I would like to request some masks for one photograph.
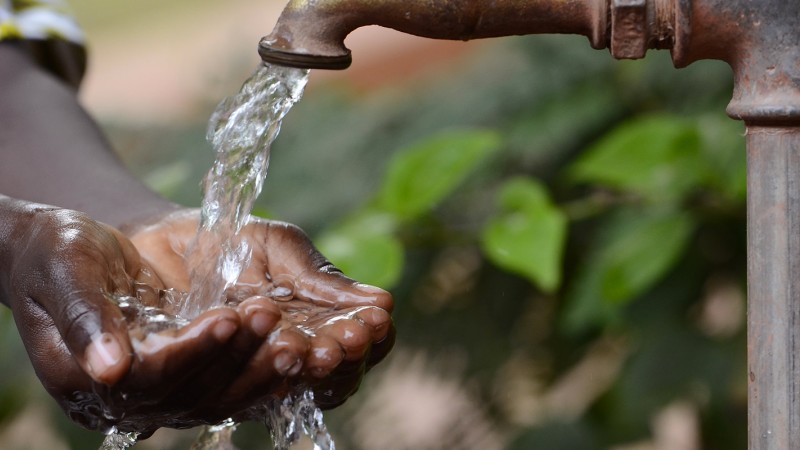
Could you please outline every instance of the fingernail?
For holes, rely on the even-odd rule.
[[[85,357],[91,376],[101,382],[108,370],[120,362],[123,357],[123,350],[117,339],[111,333],[102,333],[94,337],[86,350]]]
[[[237,329],[236,324],[229,320],[222,320],[213,326],[212,332],[217,339],[222,342],[225,341],[231,337]]]
[[[250,322],[250,326],[255,333],[260,337],[264,337],[267,336],[274,326],[275,321],[272,315],[262,312],[255,312],[251,317]]]
[[[297,374],[302,367],[302,361],[296,356],[288,352],[282,352],[275,357],[274,362],[275,369],[281,376],[293,376]]]

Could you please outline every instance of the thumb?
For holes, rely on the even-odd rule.
[[[9,281],[13,294],[12,308],[20,326],[34,333],[48,334],[60,338],[44,348],[32,348],[44,365],[53,365],[46,360],[47,353],[68,351],[79,367],[95,381],[109,385],[118,382],[130,367],[131,349],[126,322],[118,305],[107,297],[106,293],[132,291],[126,269],[126,253],[119,240],[102,225],[78,213],[66,210],[58,210],[37,215],[14,255]],[[47,367],[56,375],[58,367]]]
[[[70,255],[53,255],[50,260],[22,270],[15,288],[16,296],[20,301],[15,302],[14,309],[21,309],[15,316],[22,319],[21,327],[35,330],[43,322],[34,320],[37,315],[33,310],[40,309],[50,318],[48,326],[55,329],[63,342],[53,344],[67,349],[82,370],[94,380],[107,385],[112,385],[119,381],[129,369],[132,355],[126,320],[117,304],[106,293],[115,291],[107,265],[98,263],[97,259],[74,253]]]
[[[79,290],[74,291],[63,299],[49,312],[66,345],[82,369],[95,381],[107,385],[114,385],[127,373],[131,365],[132,349],[128,335],[127,324],[119,308],[102,291]]]
[[[296,290],[295,294],[298,298],[318,304],[331,304],[338,309],[342,308],[371,306],[380,308],[390,313],[393,309],[393,298],[389,292],[380,288],[358,282],[346,276],[333,265],[329,263],[315,270],[309,270],[304,272],[296,278],[295,283]]]
[[[339,308],[367,306],[375,306],[390,312],[393,308],[393,300],[390,293],[380,288],[358,282],[346,276],[319,252],[304,232],[294,225],[274,221],[269,223],[269,232],[265,247],[269,268],[275,285],[279,287],[283,284],[294,291],[293,294],[299,298],[316,304],[332,306]]]

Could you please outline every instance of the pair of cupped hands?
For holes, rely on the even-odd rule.
[[[37,375],[71,419],[91,429],[109,429],[112,425],[123,431],[140,431],[145,437],[160,427],[182,428],[217,423],[229,417],[239,420],[257,419],[259,405],[303,385],[315,391],[317,403],[325,409],[341,404],[356,390],[365,371],[382,359],[393,345],[394,331],[391,320],[392,298],[386,291],[350,280],[324,258],[301,230],[290,224],[253,218],[240,234],[253,251],[251,261],[228,296],[239,300],[234,304],[206,311],[181,328],[146,334],[135,332],[111,296],[135,296],[144,284],[154,292],[170,288],[186,292],[189,288],[189,271],[184,254],[198,227],[199,213],[194,210],[179,210],[159,219],[121,231],[71,210],[26,204],[17,207],[13,226],[7,224],[8,264],[5,280],[0,279],[0,294],[5,295]],[[268,296],[278,286],[285,297],[277,300]]]

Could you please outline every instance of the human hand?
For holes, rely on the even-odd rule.
[[[35,369],[43,384],[72,419],[93,430],[116,426],[122,430],[139,430],[146,436],[160,426],[184,427],[212,423],[241,412],[261,398],[281,392],[302,375],[312,376],[335,370],[328,379],[339,389],[329,404],[339,403],[352,393],[365,367],[379,360],[391,348],[391,319],[374,308],[351,310],[353,304],[377,304],[391,310],[391,298],[371,287],[362,292],[355,284],[349,288],[366,295],[363,299],[348,293],[339,304],[341,310],[353,316],[340,322],[355,328],[362,341],[335,340],[350,333],[336,333],[339,321],[327,325],[329,329],[318,338],[299,336],[284,322],[283,311],[270,300],[257,297],[243,301],[235,308],[222,308],[206,312],[185,327],[144,336],[129,335],[130,329],[117,305],[109,300],[108,296],[135,296],[143,283],[156,290],[168,286],[158,275],[170,276],[170,270],[149,267],[129,240],[115,229],[96,222],[77,212],[52,208],[31,207],[1,212],[7,226],[2,232],[2,299],[10,306]],[[158,227],[137,232],[138,238],[159,236]],[[335,347],[353,362],[336,365]],[[351,373],[341,369],[346,366],[358,366]],[[335,383],[340,371],[346,383]],[[372,341],[381,343],[367,354]],[[369,343],[363,343],[364,334],[369,334]],[[266,341],[267,334],[278,338]]]
[[[321,407],[333,407],[341,403],[355,391],[365,371],[381,360],[392,347],[394,332],[389,314],[393,306],[391,296],[384,290],[358,283],[346,277],[320,254],[300,229],[287,223],[252,218],[239,234],[252,250],[250,263],[239,277],[237,284],[226,293],[230,303],[243,312],[245,317],[255,309],[266,318],[272,314],[278,317],[277,324],[267,332],[265,326],[254,334],[270,337],[259,341],[258,349],[248,349],[251,358],[242,371],[215,378],[220,387],[229,386],[220,397],[220,402],[238,404],[253,398],[288,390],[295,384],[306,384],[315,389],[317,402]],[[172,215],[150,226],[131,233],[131,239],[152,271],[168,287],[181,291],[188,291],[190,283],[186,256],[188,247],[196,234],[199,219],[197,211],[184,211]]]

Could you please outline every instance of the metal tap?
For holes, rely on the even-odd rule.
[[[282,13],[272,33],[261,40],[258,50],[264,60],[275,64],[306,68],[345,69],[351,64],[351,54],[344,44],[345,37],[356,28],[369,25],[377,25],[428,38],[460,40],[538,33],[570,33],[587,35],[595,47],[602,48],[604,44],[606,5],[602,0],[498,0],[492,1],[476,0],[291,0]]]
[[[477,0],[289,0],[272,33],[260,41],[259,52],[263,60],[275,64],[302,68],[345,69],[351,64],[351,54],[344,44],[345,37],[356,28],[369,25],[378,25],[422,37],[453,40],[467,40],[505,36],[548,33],[585,35],[593,47],[599,49],[608,47],[616,58],[642,58],[648,48],[670,48],[688,23],[675,5],[683,0],[497,0],[491,1]]]

